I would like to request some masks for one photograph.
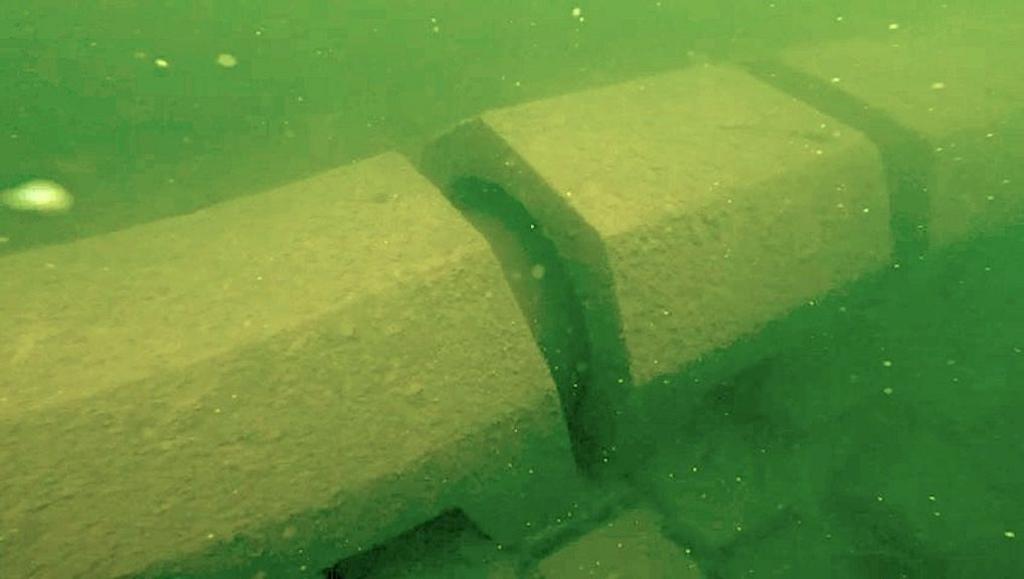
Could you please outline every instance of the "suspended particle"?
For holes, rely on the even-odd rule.
[[[216,59],[216,63],[223,68],[234,68],[238,63],[237,58],[233,55],[229,53],[219,53]]]

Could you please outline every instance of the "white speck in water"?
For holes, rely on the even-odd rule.
[[[883,366],[888,367],[892,367],[893,363],[891,360],[884,360],[882,363]]]
[[[1010,539],[1014,539],[1017,537],[1016,536],[1015,532],[1011,530],[1008,530],[1003,533],[1006,538]]]
[[[162,69],[167,69],[169,66],[169,61],[163,58],[156,58],[153,62],[156,67]]]
[[[887,395],[891,395],[892,394],[894,390],[890,387],[887,387],[883,389],[883,393]]]
[[[58,183],[47,180],[32,180],[14,188],[0,193],[0,203],[14,210],[42,213],[59,213],[68,211],[73,206],[73,198],[69,192]]]
[[[887,26],[889,30],[898,30],[900,27],[899,23],[891,23]]]
[[[229,53],[219,53],[216,59],[216,63],[220,66],[224,68],[234,68],[238,63],[237,58],[233,55]]]
[[[581,18],[582,14],[582,8],[580,7],[574,7],[571,12],[572,17],[575,18]]]
[[[946,86],[944,82],[938,81],[940,82],[935,82],[931,84],[931,89],[934,90],[941,90],[946,88]]]
[[[531,275],[534,279],[539,280],[545,276],[546,270],[544,266],[540,264],[535,264],[531,269]]]

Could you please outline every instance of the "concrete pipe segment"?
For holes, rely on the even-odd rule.
[[[543,494],[561,500],[572,486],[575,471],[556,394],[547,367],[484,239],[401,156],[387,154],[258,195],[185,216],[68,244],[13,255],[0,261],[0,439],[0,497],[0,577],[114,577],[202,554],[218,543],[244,538],[232,552],[209,561],[199,555],[182,567],[193,574],[208,568],[260,569],[273,560],[279,573],[314,572],[455,505],[495,537],[544,518]]]
[[[1020,47],[1020,30],[985,15],[961,15],[906,34],[896,26],[869,37],[799,46],[743,66],[705,64],[492,111],[460,124],[428,143],[413,162],[391,152],[275,189],[160,222],[0,257],[0,578],[155,576],[309,576],[435,517],[457,509],[498,544],[513,544],[563,521],[601,475],[630,472],[650,441],[632,440],[630,421],[643,422],[641,399],[670,388],[696,398],[699,386],[679,379],[690,367],[836,290],[883,268],[911,266],[941,248],[1018,221],[1024,207],[1019,189],[1024,78],[1011,66],[998,66],[971,41],[980,30]],[[624,513],[600,534],[568,541],[566,549],[600,550],[611,541],[633,545],[620,564],[661,565],[645,558],[651,546],[666,545],[653,514],[643,509]],[[694,517],[695,536],[713,549],[729,543],[736,533],[729,524]],[[794,401],[792,419],[810,430],[857,403],[836,396],[833,406],[810,416]],[[550,550],[537,569],[543,576],[566,577],[575,551]],[[698,577],[685,552],[672,551],[673,563]]]

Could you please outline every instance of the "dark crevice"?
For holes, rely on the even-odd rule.
[[[461,213],[487,240],[500,263],[549,366],[558,389],[577,465],[583,474],[594,477],[629,471],[618,459],[628,458],[621,442],[623,419],[631,385],[611,271],[600,238],[501,137],[478,119],[460,125],[428,146],[420,159],[419,169],[438,186]]]
[[[461,510],[451,510],[365,552],[347,558],[320,572],[324,579],[369,579],[385,575],[398,569],[405,571],[412,569],[431,569],[444,565],[451,565],[453,561],[482,565],[487,564],[487,556],[481,553],[493,554],[496,550],[490,539]]]
[[[596,425],[585,425],[582,418],[590,389],[590,343],[586,336],[584,314],[568,273],[553,244],[523,206],[497,184],[474,177],[461,177],[450,183],[446,190],[450,201],[487,240],[501,265],[506,279],[544,357],[557,388],[577,464],[583,470],[588,470],[590,463],[599,452],[599,443],[595,434]]]
[[[761,80],[851,127],[861,132],[878,147],[882,160],[889,192],[890,212],[890,230],[893,237],[893,255],[895,263],[911,265],[921,260],[928,249],[929,192],[934,170],[934,156],[931,148],[924,138],[899,123],[880,110],[858,99],[834,85],[775,60],[767,60],[745,64],[746,70]]]

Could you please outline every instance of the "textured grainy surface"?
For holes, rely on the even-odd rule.
[[[428,150],[428,165],[447,165],[436,172],[449,180],[467,174],[498,182],[530,209],[572,267],[587,312],[596,318],[618,311],[618,320],[591,325],[595,351],[615,351],[620,331],[635,384],[645,384],[755,330],[765,322],[884,263],[889,256],[888,197],[876,149],[858,133],[738,71],[729,68],[699,67],[488,113],[477,123],[462,126],[435,145],[443,152],[460,143],[473,157],[456,163]]]
[[[648,510],[637,509],[628,511],[601,525],[541,561],[538,566],[541,576],[547,579],[580,579],[588,577],[617,578],[640,577],[655,579],[698,579],[702,576],[696,564],[686,554],[683,549],[660,534],[658,515]]]
[[[995,11],[958,12],[934,23],[880,30],[878,35],[803,46],[785,51],[782,61],[857,98],[866,105],[882,112],[900,125],[926,138],[933,152],[934,177],[929,196],[931,208],[929,226],[931,244],[941,246],[1018,221],[1024,214],[1024,195],[1020,194],[1021,162],[1024,152],[1024,80],[1016,66],[1009,66],[1024,50],[1024,13],[1019,6]]]
[[[0,575],[7,577],[107,577],[208,549],[240,533],[264,532],[259,550],[312,566],[324,565],[458,502],[460,492],[472,492],[473,505],[486,504],[488,495],[526,493],[527,480],[571,480],[573,468],[555,393],[547,370],[486,243],[429,184],[396,155],[385,155],[251,198],[115,234],[11,256],[0,261],[0,425],[2,474],[0,478]],[[340,535],[327,553],[309,553],[300,548],[312,530],[287,521],[309,521]],[[479,513],[484,529],[496,516],[505,527],[534,513],[491,508]],[[499,458],[502,477],[487,474]]]
[[[620,199],[586,182],[707,184],[711,172],[760,181],[768,164],[786,161],[781,141],[833,149],[826,133],[783,134],[787,111],[775,94],[752,125],[701,125],[734,114],[747,85],[725,82],[673,92],[666,102],[644,94],[571,93],[704,61],[742,61],[761,80],[867,136],[879,148],[888,188],[893,267],[888,281],[930,273],[913,283],[852,284],[783,318],[643,390],[644,450],[656,455],[629,479],[645,483],[673,542],[690,547],[708,576],[729,578],[1018,577],[1021,570],[1022,400],[1020,243],[1002,243],[945,264],[939,250],[917,265],[930,233],[937,245],[1020,219],[1024,131],[1019,67],[1024,32],[1020,0],[846,0],[619,2],[352,0],[345,2],[74,3],[38,0],[3,9],[0,56],[0,190],[38,178],[54,180],[74,196],[73,211],[35,215],[22,204],[0,206],[0,256],[170,218],[270,189],[381,150],[409,150],[453,122],[504,106],[536,111],[553,130],[533,142],[577,194],[594,190],[596,205],[551,194],[551,183],[482,120],[472,126],[490,147],[451,147],[455,164],[495,157],[523,198],[552,200],[521,219],[482,211],[505,229],[488,238],[566,401],[597,380],[614,386],[629,375],[621,321],[647,321],[619,303],[615,276],[624,271],[666,286],[713,293],[732,278],[650,256],[663,250],[694,258],[663,240],[669,228],[688,228],[695,245],[721,250],[751,206],[703,221],[676,220],[672,203],[646,214],[635,198],[665,202],[664,190]],[[77,270],[64,258],[50,261],[63,275],[40,275],[29,259],[0,275],[0,411],[0,576],[9,579],[11,560],[34,548],[40,566],[24,574],[53,575],[93,557],[140,561],[147,545],[180,553],[186,539],[200,554],[152,574],[161,577],[288,578],[382,538],[387,539],[455,504],[487,528],[452,553],[434,544],[400,555],[413,577],[465,570],[445,567],[550,553],[592,519],[576,504],[527,548],[502,542],[543,519],[517,512],[545,495],[577,492],[552,466],[567,462],[556,405],[523,406],[386,474],[383,457],[410,456],[470,422],[448,404],[389,395],[432,343],[446,341],[467,355],[436,351],[432,358],[506,370],[513,363],[486,357],[492,335],[472,330],[493,312],[468,302],[452,314],[445,299],[479,289],[454,256],[420,285],[389,286],[390,265],[360,268],[385,249],[358,239],[368,229],[448,240],[448,220],[425,232],[389,208],[362,211],[363,190],[338,191],[359,202],[312,218],[300,195],[252,207],[243,220],[270,231],[262,240],[247,231],[240,249],[218,219],[189,218],[190,233],[152,242],[135,232],[88,245]],[[362,323],[388,315],[411,320],[396,301],[437,312],[441,331],[409,331],[408,342],[381,338]],[[318,509],[291,509],[305,493],[324,494],[310,464],[329,465],[349,486]],[[198,525],[225,528],[245,519],[259,522],[239,543],[195,537]],[[575,264],[575,281],[592,291],[577,305],[549,238],[558,235]],[[787,278],[791,263],[757,258],[749,287]],[[352,268],[338,277],[357,299],[320,315],[342,293],[320,258]],[[261,254],[306,261],[275,280],[259,262]],[[654,151],[672,129],[687,158],[667,165]],[[570,425],[609,430],[604,420],[624,407],[613,397],[595,414]],[[369,437],[364,472],[351,468],[352,430]],[[641,256],[627,272],[611,248],[620,237]],[[667,319],[632,340],[631,349],[675,331]],[[717,334],[678,332],[684,354],[730,327]],[[265,283],[217,285],[238,267]],[[351,369],[360,352],[376,364],[372,382]],[[98,521],[83,506],[113,505],[113,524]],[[764,188],[763,205],[785,202],[789,187]],[[486,421],[492,408],[452,387]],[[488,378],[489,394],[506,403],[505,381]],[[3,383],[9,363],[31,383]],[[575,130],[606,142],[557,141]],[[583,310],[597,347],[579,339]],[[721,207],[696,194],[685,210]],[[795,180],[811,164],[778,165]],[[416,246],[396,264],[430,258]],[[630,117],[639,138],[611,126]],[[28,324],[22,312],[68,324]],[[546,117],[551,101],[579,105]],[[144,498],[171,497],[149,514]],[[193,303],[174,303],[182,292],[202,296]],[[184,275],[162,272],[165,255]],[[41,316],[32,299],[56,305]],[[128,289],[153,298],[151,311]],[[103,578],[97,565],[76,575]],[[777,252],[787,244],[754,239]],[[641,107],[662,125],[632,114]],[[80,316],[85,304],[107,312]],[[485,182],[462,190],[493,191]]]

